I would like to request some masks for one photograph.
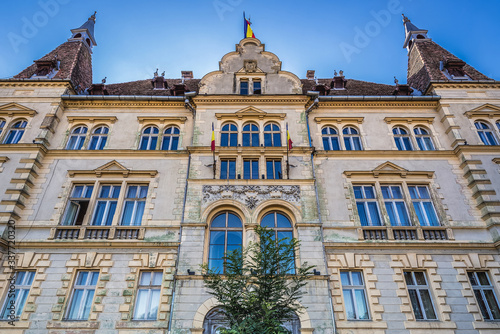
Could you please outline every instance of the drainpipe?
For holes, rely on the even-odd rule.
[[[315,91],[308,91],[306,95],[310,96],[313,102],[305,111],[309,145],[313,149],[311,153],[311,164],[313,176],[318,218],[320,225],[321,242],[322,246],[324,263],[327,277],[328,277],[328,270],[327,255],[325,246],[324,241],[324,233],[321,215],[319,198],[318,191],[317,181],[315,172],[314,159],[314,148],[312,144],[310,127],[309,124],[309,115],[312,110],[318,108],[319,100],[319,92]],[[333,294],[332,295],[333,290],[329,280],[327,280],[329,295],[329,302],[332,319],[333,329],[334,334],[337,333],[335,317],[333,306],[332,298]]]
[[[182,237],[183,226],[185,215],[185,210],[187,199],[188,184],[190,168],[191,158],[191,152],[188,151],[188,160],[186,176],[185,184],[185,188],[182,209],[181,217],[181,221],[179,231],[178,246],[176,259],[174,269],[172,292],[168,325],[168,333],[171,334],[171,329],[173,317],[174,309],[174,304],[176,289],[176,282],[177,270],[179,262],[180,254],[181,241]],[[185,108],[190,110],[193,115],[193,123],[190,146],[193,146],[195,125],[196,109],[193,104],[192,99],[198,93],[194,92],[186,92],[185,95]]]

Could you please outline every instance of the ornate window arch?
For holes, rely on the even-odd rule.
[[[401,126],[395,126],[392,130],[397,148],[401,151],[409,151],[413,150],[413,146],[412,144],[410,135],[407,129]]]
[[[261,227],[265,227],[274,231],[274,240],[278,242],[278,241],[287,242],[287,238],[290,242],[293,238],[293,227],[290,218],[285,214],[281,211],[270,211],[265,214],[261,219],[260,223]],[[292,268],[287,268],[287,272],[291,274],[295,274],[295,266]],[[295,253],[294,256],[295,259]]]
[[[91,136],[90,143],[88,149],[91,150],[102,150],[105,146],[107,141],[109,130],[110,129],[106,126],[104,125],[100,125],[94,129]]]
[[[335,127],[330,126],[327,126],[322,129],[321,133],[322,133],[323,146],[324,150],[340,150],[340,144],[339,139],[338,132]]]
[[[88,130],[88,128],[84,125],[80,125],[75,127],[74,127],[69,137],[66,147],[67,150],[81,150],[83,147],[86,137]]]
[[[416,126],[413,130],[417,144],[420,150],[435,150],[435,147],[432,140],[431,132],[427,129],[421,126]]]
[[[243,237],[243,226],[241,218],[233,211],[222,211],[213,216],[210,223],[209,232],[208,267],[222,274],[225,270],[225,263],[223,257],[233,250],[241,249]]]
[[[168,126],[163,133],[162,146],[162,150],[177,150],[178,148],[180,132],[179,128],[175,126]]]
[[[493,131],[489,123],[488,123],[484,121],[476,121],[474,124],[477,130],[479,136],[482,142],[486,145],[499,145],[498,140]]]
[[[264,127],[264,146],[269,147],[280,147],[281,145],[281,133],[279,125],[275,123],[267,123]]]
[[[220,146],[225,147],[236,147],[238,142],[238,128],[236,124],[232,123],[226,123],[222,125],[221,132],[221,139]]]
[[[3,143],[6,144],[17,144],[23,136],[25,129],[27,125],[27,121],[24,119],[19,119],[12,122],[8,133],[5,138]]]
[[[158,127],[154,126],[147,126],[143,129],[141,137],[139,149],[142,150],[155,150],[157,146],[159,130]]]
[[[243,142],[242,146],[251,147],[256,147],[260,146],[260,142],[259,135],[260,137],[259,126],[255,123],[250,123],[250,122],[243,125],[243,129],[242,133],[243,137]]]
[[[342,130],[345,149],[348,150],[363,150],[362,143],[361,145],[361,140],[358,129],[352,126],[347,126]]]

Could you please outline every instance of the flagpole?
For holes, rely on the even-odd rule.
[[[213,152],[213,179],[217,178],[216,177],[216,165],[215,150]]]
[[[287,175],[287,179],[290,179],[290,176],[289,171],[290,173],[289,166],[289,141],[288,137],[289,137],[288,127],[288,123],[286,123],[286,140],[287,154],[286,165]]]
[[[213,153],[213,179],[217,178],[216,177],[216,165],[215,148],[215,137],[214,128],[214,124],[212,121],[212,132],[211,145],[211,149]]]

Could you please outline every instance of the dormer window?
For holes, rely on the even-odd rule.
[[[35,61],[36,69],[35,73],[32,78],[45,78],[49,79],[55,76],[58,71],[59,67],[59,63],[55,58],[54,60],[44,61]]]
[[[447,78],[451,80],[470,80],[469,76],[465,73],[464,67],[466,64],[465,62],[459,59],[446,59],[448,60],[441,61],[440,65],[441,69]]]
[[[240,94],[243,95],[248,95],[249,93],[249,82],[247,80],[244,80],[240,81]]]
[[[261,89],[261,81],[259,80],[254,80],[253,83],[253,94],[261,94],[262,90]]]

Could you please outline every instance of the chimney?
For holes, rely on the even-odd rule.
[[[92,84],[88,91],[90,95],[109,95],[109,94],[104,83],[100,83],[98,84]]]
[[[307,70],[306,78],[309,80],[314,80],[315,78],[315,70]]]
[[[181,71],[181,76],[183,84],[186,80],[194,79],[193,78],[193,72],[191,71]]]
[[[331,83],[331,87],[335,90],[340,90],[345,89],[345,86],[347,82],[344,77],[343,72],[341,69],[338,74],[336,73],[338,72],[334,71],[334,77]]]

